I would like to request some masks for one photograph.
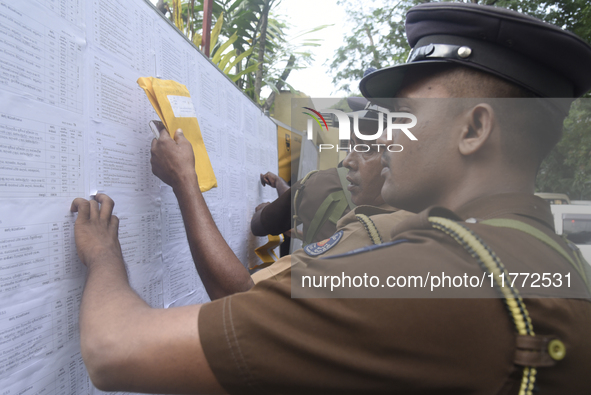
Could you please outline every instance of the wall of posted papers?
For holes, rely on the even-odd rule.
[[[179,207],[171,189],[152,175],[149,160],[152,135],[147,123],[157,117],[142,89],[136,83],[138,77],[154,76],[179,81],[189,89],[219,187],[204,194],[219,229],[245,266],[256,259],[253,249],[264,241],[250,236],[249,221],[257,204],[277,198],[275,190],[261,187],[258,174],[277,170],[277,127],[259,109],[145,0],[0,0],[0,395],[100,394],[91,384],[80,355],[78,323],[78,312],[85,279],[85,268],[78,260],[73,236],[75,215],[68,211],[72,200],[102,191],[116,200],[115,213],[120,219],[120,239],[132,287],[153,307],[166,307],[208,301],[189,252]]]

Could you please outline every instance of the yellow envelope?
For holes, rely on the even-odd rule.
[[[192,146],[195,157],[195,170],[198,177],[200,189],[203,193],[217,186],[217,181],[206,150],[196,115],[194,107],[187,88],[183,85],[175,81],[169,80],[163,80],[152,77],[140,77],[137,81],[140,87],[144,89],[153,107],[173,139],[176,130],[180,128],[184,131],[184,136],[188,139]]]

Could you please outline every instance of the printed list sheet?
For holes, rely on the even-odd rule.
[[[218,228],[245,266],[257,262],[253,249],[265,242],[249,234],[249,222],[257,204],[275,199],[275,190],[261,187],[258,174],[277,170],[276,126],[145,0],[42,0],[0,1],[0,394],[5,395],[101,394],[90,381],[80,354],[78,316],[86,270],[77,257],[74,236],[75,215],[68,210],[73,199],[104,192],[116,200],[115,213],[120,219],[120,241],[132,288],[151,306],[161,308],[209,301],[196,270],[189,250],[180,209],[172,190],[152,175],[150,165],[151,133],[147,122],[158,118],[136,81],[140,77],[152,76],[179,81],[188,87],[219,186],[204,194]]]

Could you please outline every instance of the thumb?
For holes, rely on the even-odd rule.
[[[176,130],[174,140],[177,142],[179,142],[179,140],[186,139],[182,130],[180,128]]]

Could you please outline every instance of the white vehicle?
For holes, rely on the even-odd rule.
[[[556,205],[552,204],[551,208],[554,218],[555,230],[557,234],[566,236],[567,238],[578,246],[587,262],[591,262],[591,205],[579,204],[560,204]]]
[[[553,204],[557,205],[564,204],[571,204],[571,202],[569,198],[566,194],[562,193],[556,193],[538,192],[540,193],[535,193],[535,195],[545,200],[552,205]]]

